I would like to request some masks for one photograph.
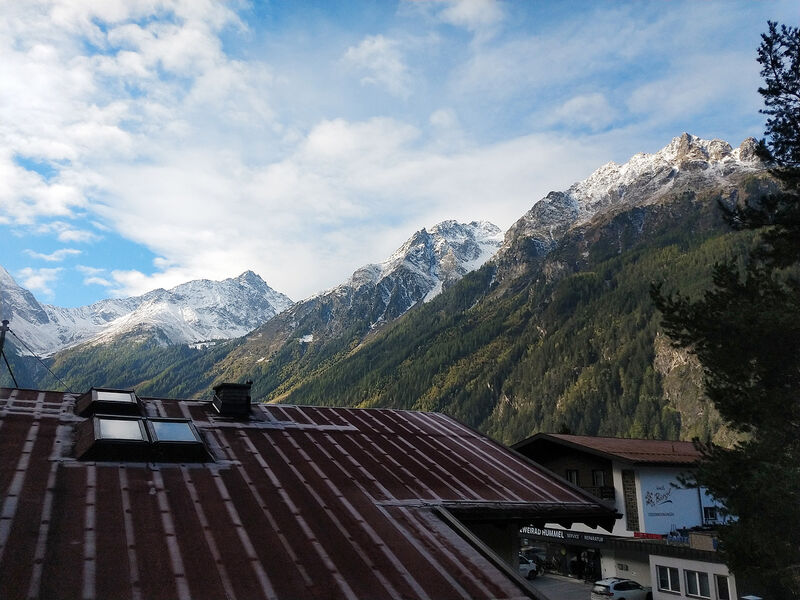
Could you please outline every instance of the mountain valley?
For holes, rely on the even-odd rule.
[[[690,439],[693,435],[726,443],[731,438],[700,389],[700,371],[692,356],[673,348],[660,331],[659,316],[650,299],[651,283],[697,293],[708,286],[712,264],[724,257],[742,255],[752,242],[752,234],[731,230],[723,216],[723,208],[757,202],[777,185],[755,154],[755,140],[746,140],[738,148],[684,134],[655,154],[637,154],[623,165],[609,163],[563,192],[552,192],[537,202],[505,234],[489,223],[459,224],[451,220],[414,234],[396,253],[381,264],[362,267],[340,286],[278,310],[251,327],[207,347],[191,346],[167,333],[147,335],[144,327],[119,328],[118,334],[71,346],[53,353],[49,367],[78,390],[92,386],[135,387],[139,394],[183,397],[206,396],[217,382],[253,380],[253,399],[272,402],[407,408],[442,411],[505,442],[514,442],[538,431],[567,431],[583,434]],[[14,359],[32,386],[51,387],[57,384],[23,356]],[[121,304],[109,304],[109,322],[120,321]],[[28,301],[25,319],[32,323],[37,307]]]

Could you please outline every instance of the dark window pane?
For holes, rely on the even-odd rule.
[[[593,485],[596,487],[601,487],[605,485],[605,481],[604,472],[600,470],[595,470],[592,472],[593,478]]]
[[[715,575],[718,596],[720,600],[730,600],[730,591],[728,585],[728,577],[720,575]]]
[[[706,573],[698,573],[699,585],[699,595],[705,598],[710,598],[710,590],[708,574]]]

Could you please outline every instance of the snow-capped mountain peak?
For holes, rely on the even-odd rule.
[[[682,189],[690,189],[711,183],[730,187],[728,176],[735,172],[755,171],[764,168],[756,153],[756,139],[748,138],[736,149],[722,139],[707,140],[685,133],[654,154],[638,153],[621,165],[614,162],[606,163],[582,181],[577,182],[564,192],[552,192],[538,202],[507,231],[503,247],[505,251],[518,237],[532,238],[534,244],[545,253],[568,228],[590,221],[599,214],[632,206],[656,203],[666,194]]]
[[[338,335],[342,331],[365,324],[368,329],[397,318],[418,303],[430,300],[469,272],[481,266],[496,252],[502,242],[503,232],[496,226],[487,222],[460,223],[450,220],[416,232],[382,263],[368,264],[356,270],[346,282],[296,304],[271,323],[270,330],[282,331],[284,337],[313,335],[314,341]]]
[[[502,231],[492,223],[474,221],[468,224],[461,224],[451,219],[437,224],[428,231],[424,228],[417,232],[380,265],[379,279],[388,276],[402,266],[418,271],[421,275],[444,279],[453,274],[459,277],[481,265],[492,256],[497,249],[502,238]]]
[[[642,191],[654,199],[653,192],[657,195],[668,190],[681,172],[705,172],[704,177],[728,175],[733,169],[756,169],[761,163],[755,155],[756,140],[748,138],[735,151],[728,142],[719,139],[705,140],[687,133],[673,139],[664,149],[652,154],[638,153],[621,166],[611,161],[601,167],[584,180],[574,184],[565,192],[577,202],[580,208],[578,219],[581,223],[591,218],[604,207],[624,199],[630,189],[636,189],[638,195],[643,196]]]
[[[169,290],[157,289],[138,297],[102,300],[89,306],[65,308],[38,303],[32,294],[17,284],[8,272],[0,266],[0,303],[13,331],[37,354],[48,355],[84,342],[107,342],[126,334],[139,333],[154,337],[162,343],[187,343],[236,337],[247,333],[292,304],[290,299],[272,289],[255,273],[248,271],[237,277],[221,281],[199,280],[187,282]]]
[[[452,220],[446,220],[428,229],[424,228],[416,232],[382,263],[365,265],[355,272],[348,281],[334,289],[340,293],[347,289],[358,289],[366,285],[383,287],[385,296],[399,285],[403,286],[402,281],[418,290],[425,290],[425,294],[411,294],[404,310],[420,300],[427,301],[468,272],[478,268],[496,252],[502,242],[503,232],[492,223],[475,221],[465,224]]]

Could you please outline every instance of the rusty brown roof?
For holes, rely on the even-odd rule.
[[[528,593],[481,548],[459,533],[448,518],[517,519],[521,523],[578,520],[609,523],[614,513],[583,492],[555,479],[519,455],[441,414],[388,410],[254,405],[252,421],[240,422],[222,419],[206,402],[147,399],[142,402],[148,416],[191,418],[216,460],[198,464],[87,462],[74,458],[74,429],[83,419],[74,415],[74,395],[0,388],[0,598],[252,599],[417,598],[523,598]]]
[[[512,446],[527,455],[527,449],[531,449],[537,444],[543,442],[551,442],[574,448],[580,449],[611,458],[620,459],[631,463],[646,464],[684,465],[696,463],[701,457],[701,453],[694,446],[693,442],[681,441],[638,439],[587,436],[563,434],[539,433]]]

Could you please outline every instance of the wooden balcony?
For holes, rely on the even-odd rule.
[[[584,490],[602,500],[614,502],[615,500],[615,491],[613,486],[581,486]]]

